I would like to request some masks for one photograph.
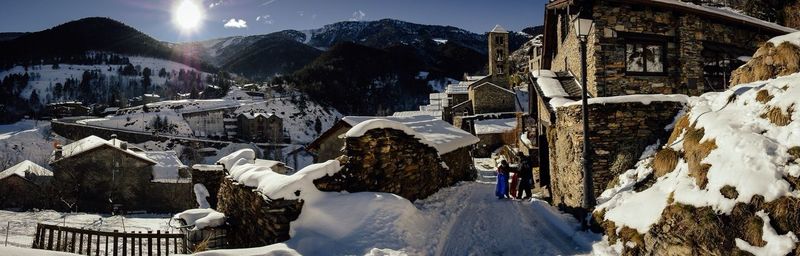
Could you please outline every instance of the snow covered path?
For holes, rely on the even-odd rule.
[[[436,247],[433,251],[433,255],[571,255],[588,253],[591,249],[591,244],[580,243],[573,240],[574,233],[566,234],[557,223],[551,223],[552,216],[547,216],[549,212],[535,209],[542,206],[539,202],[499,200],[493,195],[494,186],[490,184],[468,183],[457,187],[447,189],[431,198],[427,199],[418,206],[423,211],[429,210],[434,207],[440,209],[442,224],[439,234],[432,237],[436,240]]]
[[[488,167],[486,160],[475,160],[479,170],[479,180],[443,190],[417,204],[421,211],[432,213],[438,210],[441,215],[437,219],[444,220],[438,234],[433,236],[436,241],[433,255],[564,255],[585,254],[590,252],[592,240],[596,239],[577,231],[578,224],[570,217],[557,212],[544,202],[536,200],[526,201],[498,200],[494,195],[494,171],[490,168],[482,168],[481,165]]]

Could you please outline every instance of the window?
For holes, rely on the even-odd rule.
[[[495,36],[495,43],[498,45],[503,45],[504,43],[503,37],[501,36]]]
[[[567,13],[564,13],[560,15],[561,20],[560,23],[561,41],[563,42],[566,38],[569,33],[570,21],[569,17]]]
[[[625,43],[626,56],[626,71],[630,73],[658,74],[665,73],[664,57],[665,55],[664,48],[665,48],[663,44],[653,43]]]

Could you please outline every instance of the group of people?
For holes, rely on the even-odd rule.
[[[512,199],[528,199],[532,197],[532,192],[531,192],[533,181],[532,166],[531,161],[520,152],[517,152],[518,163],[517,169],[511,168],[507,160],[503,159],[497,169],[497,182],[495,194],[499,199],[503,199],[507,198]]]

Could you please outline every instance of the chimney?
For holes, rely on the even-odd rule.
[[[58,160],[62,158],[63,157],[62,146],[60,145],[56,145],[56,148],[54,152],[54,160]]]
[[[125,142],[120,142],[120,148],[123,150],[127,150],[128,148],[127,143]]]
[[[116,134],[112,134],[110,138],[113,139],[117,139],[117,135]]]

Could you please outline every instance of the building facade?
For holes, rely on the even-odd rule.
[[[282,142],[284,138],[283,124],[283,120],[279,117],[273,114],[257,113],[242,113],[237,116],[238,121],[237,126],[239,130],[237,136],[241,139],[254,142],[266,142],[275,143]]]

